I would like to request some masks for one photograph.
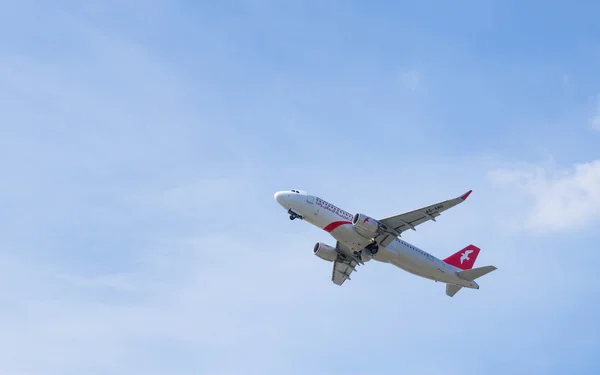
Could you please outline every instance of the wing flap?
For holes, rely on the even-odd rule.
[[[350,276],[353,271],[356,271],[356,267],[357,263],[354,261],[345,261],[340,259],[334,262],[333,266],[332,275],[332,282],[337,285],[341,286],[346,280],[351,280]]]
[[[364,264],[360,258],[353,254],[352,250],[338,241],[336,244],[336,249],[340,255],[333,263],[332,276],[332,282],[337,285],[341,286],[346,280],[351,280],[350,277],[351,273],[357,271],[356,268],[359,264]]]

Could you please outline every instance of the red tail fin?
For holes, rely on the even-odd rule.
[[[463,249],[448,257],[443,261],[446,263],[464,270],[472,269],[476,259],[481,249],[471,244]]]

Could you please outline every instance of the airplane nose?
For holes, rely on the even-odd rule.
[[[281,205],[283,205],[283,192],[279,191],[280,192],[276,192],[274,195],[275,200]]]

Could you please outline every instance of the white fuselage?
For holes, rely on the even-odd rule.
[[[373,240],[360,234],[352,224],[352,214],[322,199],[308,194],[302,191],[293,190],[275,193],[275,198],[283,207],[296,213],[304,220],[330,233],[332,237],[354,251],[359,252],[367,246]],[[376,254],[368,256],[364,261],[371,259],[385,263],[390,263],[408,272],[428,279],[475,289],[480,288],[476,282],[462,279],[457,274],[460,269],[444,262],[436,257],[403,240],[397,238],[387,246],[379,246],[379,250]]]

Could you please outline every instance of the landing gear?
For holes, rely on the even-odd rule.
[[[375,255],[378,251],[379,250],[377,242],[374,242],[365,247],[372,255]]]
[[[297,214],[290,209],[289,211],[288,209],[288,214],[290,214],[290,220],[295,220],[297,218],[302,219],[302,216],[298,214]]]

